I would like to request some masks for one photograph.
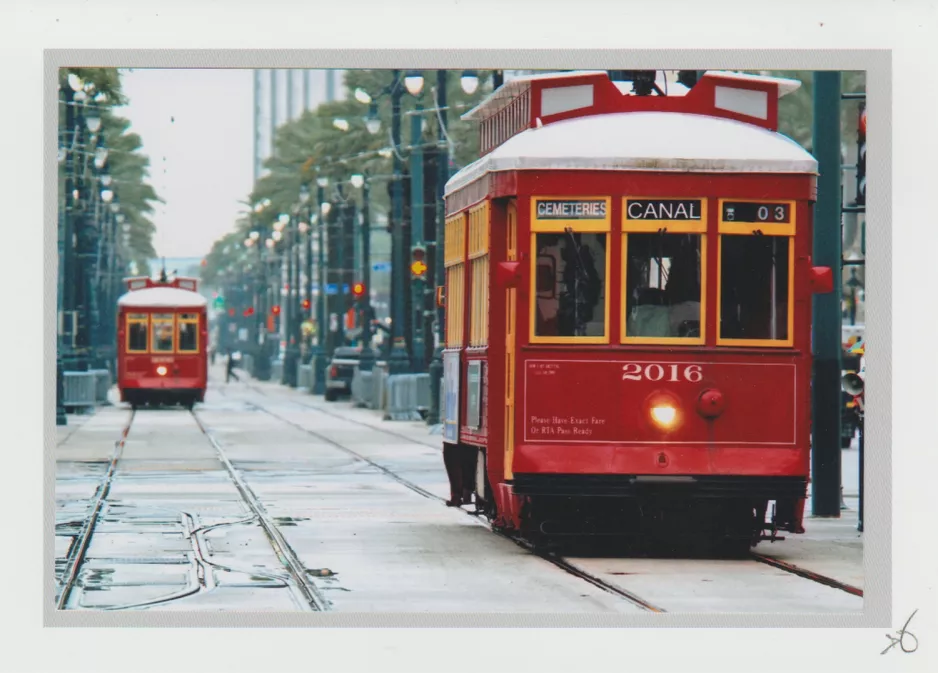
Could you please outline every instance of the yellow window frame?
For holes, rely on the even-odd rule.
[[[174,314],[151,314],[150,319],[149,352],[156,354],[172,354],[176,352],[177,337]],[[171,324],[172,344],[171,350],[159,350],[154,347],[156,341],[154,331],[158,324],[167,323]],[[171,315],[171,318],[157,318],[156,315]]]
[[[201,352],[201,343],[199,326],[201,321],[197,312],[195,318],[183,318],[181,314],[176,316],[176,320],[174,336],[175,340],[175,352],[182,354],[197,354]],[[182,324],[191,324],[195,325],[195,343],[196,345],[194,350],[182,350],[179,341],[179,331]]]
[[[145,354],[149,352],[150,337],[149,314],[135,314],[127,313],[125,321],[126,328],[125,343],[125,352],[129,354]],[[145,327],[145,331],[147,339],[147,347],[141,350],[137,349],[131,349],[130,344],[131,329],[130,328],[132,324],[143,324]],[[132,317],[137,315],[143,315],[143,318]]]
[[[720,337],[722,317],[722,243],[724,236],[739,236],[752,235],[750,231],[745,234],[730,233],[726,234],[721,233],[718,237],[717,262],[717,311],[716,315],[717,325],[716,342],[717,346],[762,347],[784,348],[793,346],[794,314],[794,235],[774,234],[763,233],[763,236],[769,236],[788,239],[788,278],[787,339],[746,339],[724,338]]]
[[[620,293],[620,343],[627,344],[704,345],[706,337],[707,293],[707,243],[708,199],[700,197],[653,197],[629,196],[622,199],[622,273]],[[700,337],[631,337],[627,335],[627,277],[626,268],[628,257],[628,235],[635,233],[654,233],[664,229],[666,234],[700,234],[701,280],[700,324]],[[701,200],[701,218],[697,220],[626,220],[626,214],[629,201],[650,199],[671,200]]]
[[[612,255],[611,242],[611,197],[599,196],[537,196],[531,198],[530,281],[529,322],[529,344],[609,344],[611,338],[610,319],[611,259]],[[536,235],[540,233],[564,233],[568,227],[575,233],[600,233],[606,235],[604,288],[604,336],[577,336],[561,337],[539,336],[535,335],[537,299],[537,274]],[[605,215],[604,219],[537,219],[536,214],[538,201],[557,201],[555,200],[576,201],[605,201]]]
[[[464,338],[466,289],[465,284],[465,267],[466,247],[465,238],[467,222],[467,213],[463,212],[445,219],[444,266],[446,270],[446,347],[462,347]]]
[[[469,345],[475,347],[485,346],[488,342],[489,259],[490,231],[489,206],[487,201],[469,209],[469,238],[468,257],[471,271],[469,299],[471,306]]]

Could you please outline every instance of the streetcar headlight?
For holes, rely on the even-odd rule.
[[[675,423],[677,416],[677,411],[675,407],[667,404],[659,404],[651,408],[651,416],[654,422],[658,425],[665,428],[671,427]]]
[[[159,376],[165,376],[167,372],[167,368],[166,367],[161,365],[157,367],[156,371]]]

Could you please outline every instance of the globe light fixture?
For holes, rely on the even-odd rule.
[[[269,238],[265,240],[265,244],[268,249],[273,249],[275,245],[275,241],[273,239]]]
[[[115,215],[115,221],[119,224],[123,224],[125,218],[126,217],[122,214],[119,213]],[[129,231],[130,227],[129,223],[125,225],[128,231]]]
[[[285,213],[281,213],[278,217],[278,221],[281,225],[281,228],[290,222],[290,215]]]
[[[254,240],[249,237],[244,240],[244,246],[249,248],[253,246],[254,244]]]
[[[300,221],[298,224],[298,228],[299,232],[304,234],[308,231],[310,227],[308,223],[304,221]]]
[[[124,214],[119,214],[120,206],[117,202],[113,202],[109,205],[111,212],[116,214],[117,221],[122,222],[124,218]]]
[[[372,135],[376,135],[381,129],[381,121],[378,115],[377,104],[373,103],[370,106],[368,115],[366,118],[365,123],[367,131]]]
[[[310,191],[308,185],[304,182],[300,187],[299,194],[300,202],[305,205],[309,201],[310,197]]]
[[[84,102],[88,98],[87,94],[83,91],[78,91],[73,94],[73,101]]]
[[[259,232],[257,231],[251,231],[249,235],[250,239],[254,241],[256,241],[259,237]]]
[[[112,177],[108,174],[104,174],[100,176],[100,178],[101,184],[106,187],[110,185],[112,181]]]
[[[101,117],[96,114],[89,114],[85,119],[86,126],[91,133],[97,133],[101,126]]]
[[[354,96],[357,101],[363,104],[370,104],[372,101],[372,97],[364,90],[360,88],[356,88],[354,92]]]
[[[96,147],[94,154],[94,163],[97,168],[102,168],[106,162],[109,155],[109,150],[105,147]]]
[[[353,187],[357,189],[362,187],[364,184],[364,176],[361,174],[353,174],[350,178],[350,182]]]
[[[273,232],[271,237],[274,241],[279,242],[282,238],[282,232],[279,228]]]
[[[328,186],[328,178],[326,177],[318,177],[317,180],[317,185],[322,188]]]
[[[474,94],[478,88],[479,84],[479,79],[477,71],[473,70],[464,70],[460,79],[460,84],[463,91],[468,95]]]
[[[335,128],[344,132],[349,130],[350,126],[348,120],[341,118],[337,118],[333,120],[333,125]]]
[[[106,93],[104,92],[100,92],[94,97],[94,101],[100,103],[104,103],[108,101],[108,97]]]
[[[405,88],[411,95],[416,96],[420,94],[423,88],[424,80],[422,73],[416,70],[410,70],[406,72],[404,80]]]
[[[100,194],[102,200],[106,203],[110,203],[112,200],[114,195],[113,191],[108,189],[103,189]]]
[[[71,72],[68,76],[67,80],[70,87],[75,93],[83,90],[84,84],[83,80],[77,75]]]
[[[327,202],[325,202],[321,204],[321,211],[323,216],[324,216],[328,215],[331,210],[331,203]]]

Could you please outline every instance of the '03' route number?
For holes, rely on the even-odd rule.
[[[671,382],[677,382],[683,380],[693,383],[700,382],[703,378],[701,365],[694,364],[683,366],[676,364],[663,364],[625,363],[622,369],[622,380],[628,380],[637,381],[646,380],[655,382],[664,380]]]

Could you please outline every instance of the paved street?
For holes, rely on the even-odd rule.
[[[442,505],[449,492],[442,464],[440,439],[419,422],[383,422],[377,412],[355,408],[348,401],[330,404],[301,390],[249,380],[225,385],[221,368],[213,370],[207,400],[191,414],[182,409],[140,410],[135,414],[103,499],[100,488],[132,411],[121,404],[99,408],[93,416],[72,418],[60,432],[56,455],[56,568],[59,594],[71,576],[75,580],[62,607],[70,609],[108,609],[264,611],[617,613],[656,610],[671,612],[854,612],[862,609],[862,597],[753,560],[630,558],[612,555],[548,560],[491,531],[484,520]],[[759,552],[862,589],[862,538],[857,534],[852,510],[839,520],[807,520],[808,534],[758,546]],[[78,541],[99,500],[98,517],[83,559],[76,567]]]

